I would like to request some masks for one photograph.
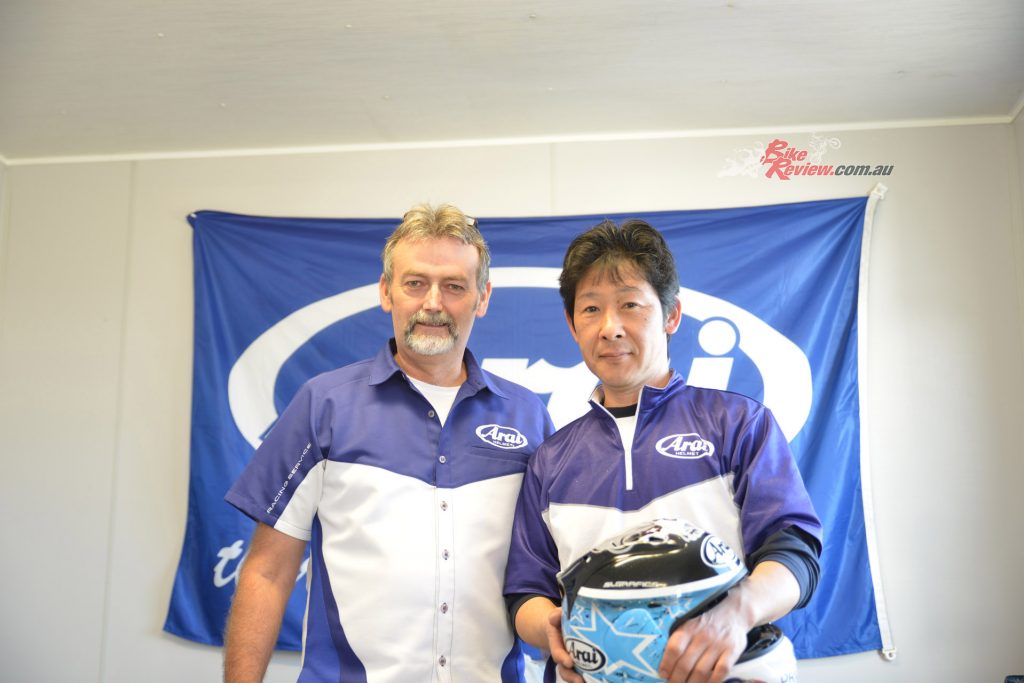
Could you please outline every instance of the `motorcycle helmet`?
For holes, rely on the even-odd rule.
[[[563,590],[562,627],[565,644],[574,661],[576,669],[588,683],[654,683],[662,680],[657,671],[671,632],[684,621],[708,610],[724,597],[728,590],[746,576],[747,570],[733,550],[721,539],[687,522],[674,519],[657,519],[608,539],[570,565],[558,577]],[[731,683],[762,680],[766,683],[790,683],[795,681],[796,662],[790,642],[775,626],[754,628],[748,635],[748,646],[726,678]]]

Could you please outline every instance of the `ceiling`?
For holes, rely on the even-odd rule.
[[[389,144],[484,139],[608,136],[710,130],[960,120],[1011,121],[1020,110],[1024,91],[1024,3],[1020,0],[822,0],[381,0],[360,2],[335,0],[0,0],[0,157],[10,161],[69,156],[178,154],[203,151]]]

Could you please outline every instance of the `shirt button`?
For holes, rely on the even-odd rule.
[[[448,550],[446,549],[442,551],[442,556],[444,560],[448,560],[450,555]]]
[[[429,410],[427,414],[428,417],[432,418],[435,416],[435,412],[433,410]]]
[[[447,460],[445,456],[443,455],[442,454],[439,458],[439,462],[442,464],[445,464]]]
[[[446,501],[442,501],[440,505],[442,511],[447,511],[448,507],[448,503]]]
[[[442,655],[442,656],[439,657],[438,661],[440,666],[444,667],[445,666],[447,662],[446,657]]]
[[[441,612],[445,614],[448,612],[448,607],[447,603],[442,603],[441,608]]]

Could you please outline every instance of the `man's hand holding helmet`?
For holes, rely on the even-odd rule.
[[[793,578],[785,567],[769,561],[759,564],[751,576],[731,548],[717,537],[689,523],[673,519],[658,519],[612,538],[585,554],[558,576],[564,592],[560,631],[555,627],[555,608],[550,608],[548,639],[553,657],[564,680],[574,683],[721,683],[725,681],[762,680],[774,683],[795,681],[795,663],[790,642],[775,628],[753,629],[767,622],[776,601],[769,593]],[[793,602],[799,590],[793,585]],[[566,670],[575,664],[576,672]]]

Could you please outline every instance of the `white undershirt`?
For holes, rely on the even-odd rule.
[[[632,490],[633,486],[633,472],[631,452],[637,421],[637,417],[635,413],[631,416],[625,417],[616,417],[615,422],[619,432],[624,451],[624,458],[626,482],[626,490]]]
[[[632,448],[637,422],[637,415],[639,408],[640,397],[642,396],[643,387],[638,394],[632,415],[624,417],[618,417],[612,414],[610,410],[604,407],[604,389],[599,385],[591,395],[590,400],[599,404],[614,420],[619,432],[624,452],[625,482],[627,491],[633,490]]]
[[[460,387],[460,386],[449,387],[433,385],[410,377],[407,377],[410,381],[432,405],[439,419],[442,426],[443,426],[450,411]]]

